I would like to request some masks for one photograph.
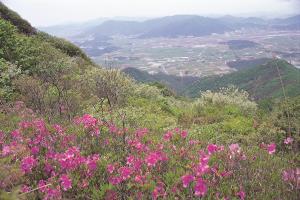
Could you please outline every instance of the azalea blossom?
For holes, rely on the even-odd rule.
[[[195,177],[192,175],[185,175],[181,177],[181,178],[183,185],[184,188],[187,188],[192,181],[194,181]]]
[[[153,152],[149,154],[145,159],[146,164],[149,166],[153,167],[158,163],[156,162],[163,161],[167,160],[166,156],[161,152]]]
[[[37,163],[37,162],[33,156],[26,156],[28,157],[24,157],[22,160],[21,164],[21,168],[24,173],[30,173],[32,171],[33,167],[35,167]]]
[[[237,194],[238,197],[242,200],[244,200],[246,196],[245,192],[241,189]]]
[[[183,130],[183,132],[182,130],[180,134],[182,138],[186,138],[188,134],[189,133],[185,130]]]
[[[202,178],[197,178],[196,183],[194,187],[195,196],[204,196],[207,192],[207,187],[205,183]]]
[[[63,175],[62,174],[60,178],[61,184],[61,185],[64,191],[66,191],[72,188],[72,182],[68,175],[64,174]]]
[[[288,145],[289,144],[293,143],[294,139],[292,137],[288,137],[284,140],[284,144]]]
[[[120,173],[122,180],[125,180],[130,178],[130,176],[132,173],[133,172],[131,168],[127,167],[123,167],[119,168],[118,172]]]
[[[214,144],[210,144],[207,146],[207,150],[209,154],[211,154],[218,151],[218,146]]]
[[[275,153],[276,149],[276,144],[274,143],[272,143],[268,145],[267,148],[269,154],[271,155]]]
[[[170,131],[168,131],[163,137],[164,140],[166,141],[170,141],[173,135],[174,134]]]
[[[111,174],[114,172],[115,168],[116,167],[112,164],[108,164],[107,169],[107,171]]]

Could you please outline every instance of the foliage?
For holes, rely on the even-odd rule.
[[[255,66],[248,68],[240,70],[236,72],[221,76],[204,78],[191,85],[184,93],[189,96],[196,97],[203,92],[207,90],[216,91],[222,87],[227,87],[230,85],[234,85],[241,89],[246,90],[250,94],[253,99],[259,100],[267,98],[283,98],[284,96],[282,89],[282,85],[280,79],[281,77],[285,91],[285,95],[289,97],[300,95],[300,90],[297,89],[300,87],[300,70],[283,60],[276,60],[271,61],[266,64]]]
[[[9,9],[1,2],[0,3],[0,18],[2,18],[8,21],[12,24],[18,28],[19,32],[23,33],[27,35],[32,35],[36,33],[36,31],[27,21],[23,19],[15,12]]]
[[[88,115],[75,118],[74,123],[66,127],[57,124],[51,125],[33,115],[25,114],[16,128],[5,134],[1,133],[2,140],[0,166],[8,168],[2,175],[0,186],[3,192],[18,188],[17,197],[52,199],[81,199],[85,198],[100,199],[133,199],[137,198],[148,199],[166,198],[171,199],[177,198],[186,199],[197,198],[210,199],[214,198],[259,199],[297,199],[299,189],[299,177],[297,165],[297,159],[292,152],[277,152],[276,145],[272,142],[266,145],[242,147],[236,143],[226,146],[201,140],[191,140],[188,131],[177,128],[171,129],[164,132],[153,132],[143,128],[132,129],[124,126],[118,127],[114,121],[108,121]],[[19,103],[14,110],[20,114],[24,108]],[[291,144],[286,144],[287,148]]]

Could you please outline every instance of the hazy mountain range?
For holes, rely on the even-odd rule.
[[[85,23],[53,26],[51,27],[41,27],[39,29],[58,36],[69,37],[76,35],[85,36],[92,36],[103,35],[107,36],[118,35],[133,35],[140,38],[163,37],[194,36],[203,36],[215,33],[222,33],[237,30],[244,28],[258,29],[293,30],[300,30],[300,14],[292,17],[280,19],[268,19],[270,20],[254,17],[235,17],[229,15],[217,18],[205,17],[194,15],[176,15],[174,16],[170,16],[142,21],[144,19],[134,20],[129,20],[125,18],[117,18],[113,19],[101,18],[97,20],[93,20]]]

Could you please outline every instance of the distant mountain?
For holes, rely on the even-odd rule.
[[[188,96],[197,97],[202,91],[211,90],[217,90],[223,87],[226,87],[230,85],[234,85],[249,92],[252,98],[259,100],[267,98],[276,97],[283,97],[283,93],[281,84],[280,77],[281,76],[285,90],[287,96],[295,96],[300,94],[300,70],[291,65],[285,61],[281,60],[274,60],[265,64],[241,70],[228,74],[222,76],[218,76],[203,78],[188,87],[184,94]],[[279,74],[277,73],[279,68]]]
[[[175,16],[171,17],[167,17],[157,20],[152,20],[145,23],[150,23],[157,22],[149,32],[143,33],[140,37],[144,38],[159,37],[167,37],[190,36],[201,36],[210,35],[214,33],[218,33],[219,34],[234,30],[227,26],[217,19],[203,17],[197,16]]]
[[[209,35],[213,33],[222,33],[233,30],[217,19],[197,16],[191,15],[175,15],[177,16],[172,16],[149,20],[143,22],[129,21],[107,21],[100,25],[89,30],[84,34],[89,35],[98,35],[96,34],[105,35],[137,35],[141,38],[162,37],[194,36],[198,36]]]
[[[126,21],[130,20],[137,21],[144,21],[148,19],[148,18],[125,17],[118,17],[108,18],[102,17],[104,18],[98,18],[93,20],[85,21],[87,22],[71,23],[62,24],[50,26],[42,26],[37,28],[42,31],[43,31],[55,36],[67,38],[72,39],[74,35],[79,35],[91,29],[100,25],[105,22],[110,21]]]
[[[172,75],[168,75],[163,73],[153,74],[149,74],[148,72],[144,71],[134,68],[126,68],[122,71],[127,74],[134,79],[139,82],[144,83],[153,83],[157,82],[167,86],[168,87],[179,93],[184,89],[185,89],[187,85],[190,85],[200,79],[197,77],[187,76],[181,77]]]
[[[84,32],[83,35],[106,35],[110,36],[115,35],[133,35],[140,38],[167,37],[192,36],[201,36],[210,35],[214,33],[222,33],[242,29],[264,29],[268,28],[288,30],[294,30],[299,28],[299,16],[296,16],[284,19],[267,20],[255,17],[250,17],[246,18],[242,17],[236,17],[228,15],[220,18],[212,18],[193,15],[176,15],[174,16],[170,16],[144,21],[130,21],[110,20],[96,26],[94,26]]]
[[[253,58],[255,59],[250,59],[244,60],[246,59],[241,59],[233,61],[231,61],[227,62],[227,65],[238,70],[251,68],[254,67],[264,64],[265,64],[273,59],[270,58]]]

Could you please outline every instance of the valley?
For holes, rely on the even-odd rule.
[[[131,67],[146,71],[151,74],[162,73],[169,75],[203,77],[213,75],[223,75],[237,70],[228,64],[229,63],[248,61],[253,62],[257,59],[277,57],[287,60],[296,66],[300,66],[300,31],[287,31],[269,30],[247,29],[242,29],[236,31],[199,37],[191,36],[183,36],[172,38],[138,38],[134,36],[118,35],[111,36],[110,38],[88,37],[73,37],[72,41],[78,45],[91,56],[94,61],[105,67],[123,69]]]

